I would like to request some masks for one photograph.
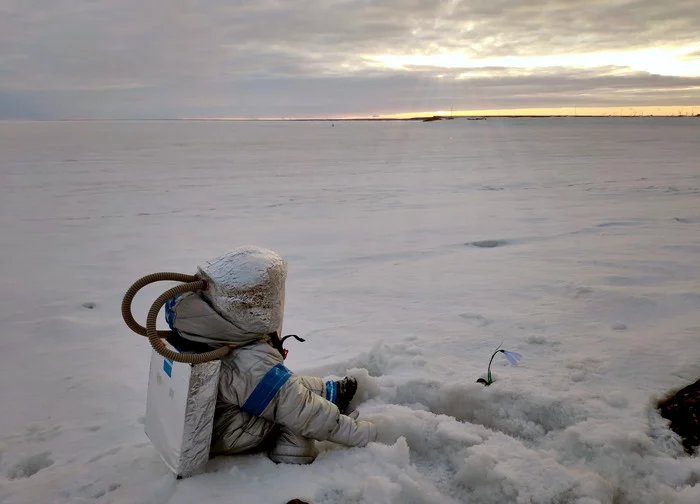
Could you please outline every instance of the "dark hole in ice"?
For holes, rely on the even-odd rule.
[[[93,309],[96,307],[96,303],[92,302],[86,302],[82,304],[82,308],[83,307],[87,309]]]
[[[658,408],[662,416],[670,421],[670,428],[681,437],[685,449],[688,454],[692,455],[694,449],[700,446],[700,378],[695,383],[687,386],[673,394],[661,400],[658,404]]]
[[[476,241],[468,243],[467,245],[473,246],[481,248],[494,248],[508,244],[505,240],[479,240],[481,241]]]

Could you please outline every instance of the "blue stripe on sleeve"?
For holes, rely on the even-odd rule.
[[[327,381],[325,385],[326,391],[325,398],[329,401],[335,404],[337,397],[337,383],[333,381]]]
[[[270,369],[260,381],[242,406],[243,410],[255,416],[260,416],[275,396],[292,375],[293,373],[282,364],[280,363]]]

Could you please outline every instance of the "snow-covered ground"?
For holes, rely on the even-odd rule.
[[[143,122],[28,123],[0,122],[0,502],[10,504],[77,503],[283,503],[296,496],[318,503],[700,503],[700,458],[683,455],[676,439],[650,408],[655,397],[698,379],[700,366],[700,120],[690,119],[567,119],[456,121],[433,123],[273,123]],[[150,346],[122,323],[119,310],[124,289],[144,273],[166,270],[193,272],[197,264],[243,243],[273,248],[289,261],[285,331],[308,338],[305,344],[289,341],[288,366],[296,372],[340,376],[353,371],[362,381],[361,416],[377,422],[381,441],[358,450],[327,446],[312,466],[276,466],[263,455],[214,459],[205,475],[176,482],[143,434]],[[474,382],[485,373],[490,354],[503,340],[504,348],[524,354],[519,366],[511,368],[501,354],[494,361],[495,384],[487,388]],[[160,284],[137,296],[135,311],[142,320],[152,299],[169,284]]]

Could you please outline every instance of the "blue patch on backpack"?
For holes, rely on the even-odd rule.
[[[169,359],[164,359],[163,365],[163,369],[166,374],[170,377],[172,377],[172,371],[173,361]]]

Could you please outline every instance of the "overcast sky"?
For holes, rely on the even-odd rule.
[[[308,117],[387,114],[414,111],[551,107],[700,105],[700,5],[697,0],[343,0],[0,0],[0,119],[235,117]]]

